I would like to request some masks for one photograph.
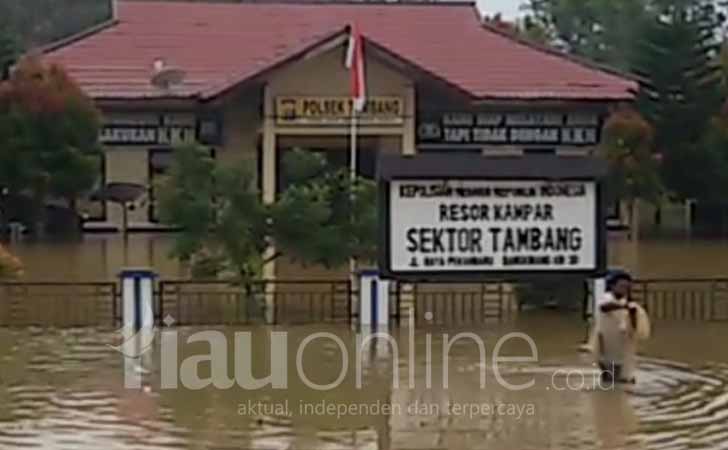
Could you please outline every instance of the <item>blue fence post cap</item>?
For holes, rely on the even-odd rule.
[[[357,272],[357,274],[361,277],[377,277],[380,275],[380,271],[376,269],[364,269]]]
[[[123,268],[119,274],[119,278],[158,278],[158,274],[153,270],[149,268]]]

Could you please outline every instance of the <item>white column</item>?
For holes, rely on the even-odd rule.
[[[129,330],[138,331],[144,328],[153,328],[154,324],[153,293],[153,282],[157,275],[152,270],[146,269],[126,269],[121,272],[120,276],[122,285],[122,298],[123,312],[122,316],[124,328]]]
[[[405,155],[412,155],[416,154],[416,126],[416,91],[414,86],[411,85],[405,88],[405,104],[404,106],[405,116],[402,127],[403,132],[402,137],[402,153]]]
[[[150,269],[124,269],[120,275],[122,290],[122,324],[123,342],[117,349],[124,359],[124,383],[126,388],[142,388],[142,375],[147,372],[143,366],[149,363],[151,347],[153,343],[155,331],[154,300],[154,279],[158,276]]]
[[[263,191],[262,193],[264,203],[271,204],[275,202],[276,196],[276,187],[277,169],[276,159],[277,153],[274,100],[270,93],[267,84],[264,88],[264,106],[263,125],[262,178],[261,183]],[[267,323],[272,324],[275,318],[275,299],[274,285],[270,285],[266,287],[265,297],[266,307],[266,319]],[[263,267],[263,277],[268,280],[272,280],[276,278],[276,271],[275,262],[270,262]],[[265,253],[264,258],[271,258],[275,253],[275,248],[269,247]]]

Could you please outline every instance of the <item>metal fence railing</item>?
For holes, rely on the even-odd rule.
[[[652,320],[680,320],[703,321],[728,321],[728,279],[716,278],[706,278],[676,279],[638,279],[633,281],[631,297],[641,304],[649,314]],[[592,300],[592,293],[590,287],[584,302],[585,317],[588,318],[591,314],[589,306]]]
[[[415,315],[415,323],[421,326],[459,326],[480,325],[490,320],[502,318],[505,313],[511,312],[516,308],[515,293],[513,284],[502,283],[454,284],[448,283],[420,283],[413,286],[413,299]]]
[[[160,280],[155,287],[154,303],[155,315],[160,323],[169,315],[177,325],[236,325],[265,322],[267,305],[273,305],[272,318],[275,324],[348,323],[357,320],[359,295],[355,285],[348,280],[303,281],[275,280],[257,282],[245,287],[221,281]],[[0,282],[0,326],[119,326],[121,319],[120,286],[114,282],[77,283],[73,282]],[[411,317],[418,326],[476,326],[511,315],[520,309],[519,297],[524,291],[515,282],[469,284],[421,283],[412,284],[390,283],[390,317],[395,325]],[[633,297],[644,305],[654,320],[728,321],[728,279],[647,279],[634,281]],[[587,295],[584,305],[591,303]]]
[[[351,319],[351,289],[349,281],[293,281],[277,280],[255,282],[246,287],[222,281],[161,281],[158,288],[157,303],[158,316],[163,320],[167,315],[172,316],[177,324],[184,325],[213,324],[245,324],[264,321],[266,314],[266,305],[273,305],[273,320],[275,324],[347,322]]]
[[[119,316],[119,295],[117,283],[111,282],[94,282],[82,283],[60,282],[0,282],[0,326],[58,326],[67,327],[82,326],[115,325]]]
[[[653,319],[660,320],[688,320],[707,321],[728,320],[728,279],[647,279],[636,281],[633,285],[632,297],[641,303]]]

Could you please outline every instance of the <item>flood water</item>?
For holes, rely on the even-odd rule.
[[[598,389],[589,371],[590,359],[574,350],[583,335],[583,326],[577,318],[541,313],[474,331],[485,342],[485,366],[475,341],[461,338],[449,350],[448,389],[443,389],[443,330],[417,329],[411,342],[408,329],[394,330],[400,354],[394,356],[386,344],[361,353],[362,388],[356,388],[356,333],[348,328],[311,326],[276,329],[288,332],[287,389],[245,389],[235,384],[228,389],[209,387],[198,390],[179,385],[175,390],[162,385],[159,338],[147,356],[142,389],[123,389],[124,358],[107,345],[119,343],[114,332],[89,329],[63,330],[33,329],[0,330],[0,448],[85,449],[482,449],[728,449],[728,352],[720,344],[728,337],[725,324],[658,324],[657,336],[643,351],[636,387]],[[227,338],[228,376],[234,377],[233,358],[249,361],[256,378],[268,375],[271,327],[218,329]],[[492,357],[500,337],[515,331],[527,333],[536,342],[537,361],[500,363],[500,381],[493,370]],[[303,338],[322,331],[338,337],[346,350],[349,367],[338,386],[323,392],[305,386],[301,373],[312,383],[323,385],[335,382],[343,369],[342,349],[330,336],[313,339],[301,350]],[[176,328],[179,360],[210,353],[207,344],[185,343],[198,328]],[[234,348],[233,332],[251,331],[253,344],[252,356]],[[499,355],[531,356],[525,341],[507,340]],[[428,353],[431,359],[432,375],[430,389],[427,385]],[[202,363],[199,377],[209,377],[209,367]],[[522,390],[511,390],[506,383],[521,386],[534,383]],[[302,351],[302,368],[296,368],[297,352]],[[485,368],[485,383],[481,385],[480,373]],[[428,332],[433,345],[427,352]],[[414,367],[414,385],[408,376]]]
[[[642,348],[637,386],[601,389],[595,382],[591,357],[575,352],[586,333],[581,317],[536,311],[474,329],[448,330],[404,327],[393,331],[397,353],[383,341],[357,356],[357,331],[344,326],[216,328],[225,338],[223,365],[229,379],[235,378],[235,361],[249,362],[255,377],[264,377],[270,372],[272,332],[287,332],[287,356],[277,372],[286,373],[286,389],[229,387],[193,389],[181,381],[176,389],[165,387],[161,356],[171,354],[161,341],[178,343],[177,368],[194,356],[210,355],[207,343],[188,343],[188,339],[203,328],[170,328],[162,331],[173,340],[156,339],[143,359],[145,368],[131,371],[144,380],[142,389],[124,389],[124,370],[131,362],[109,346],[119,344],[119,334],[109,329],[0,328],[0,449],[36,448],[53,450],[120,449],[337,449],[493,449],[497,450],[588,449],[728,449],[728,350],[722,345],[728,338],[728,324],[717,322],[657,322],[653,339]],[[10,247],[25,263],[27,280],[112,280],[122,266],[154,266],[164,277],[183,277],[184,269],[168,257],[171,236],[132,235],[126,246],[119,237],[87,236],[85,244],[19,244]],[[688,241],[670,242],[647,241],[637,244],[615,241],[610,244],[610,263],[631,269],[642,277],[716,277],[728,275],[727,243],[723,242]],[[514,332],[526,333],[536,343],[537,359],[503,362],[496,371],[491,360],[502,337]],[[524,340],[509,339],[499,355],[532,356]],[[235,347],[234,333],[251,332],[252,351]],[[473,333],[452,345],[444,359],[443,340],[463,331]],[[330,390],[320,391],[307,386],[304,380],[320,385],[341,381]],[[210,375],[210,365],[202,362],[198,375],[202,379]],[[444,388],[443,361],[448,361],[448,387]],[[485,359],[474,341],[475,335],[484,343]],[[361,364],[361,387],[357,387],[357,362]]]
[[[152,266],[162,277],[173,278],[185,277],[186,270],[169,255],[174,237],[170,234],[130,234],[126,242],[119,234],[88,234],[79,242],[36,243],[24,242],[9,245],[9,249],[25,263],[26,280],[65,281],[99,281],[115,279],[122,267]],[[728,240],[642,240],[636,243],[615,237],[609,240],[609,265],[624,267],[641,277],[658,278],[728,277]]]

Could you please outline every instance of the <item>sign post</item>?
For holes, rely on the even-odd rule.
[[[408,281],[481,281],[488,279],[538,278],[569,275],[593,278],[606,270],[606,233],[601,181],[606,172],[606,165],[596,159],[547,155],[535,157],[487,158],[477,155],[433,155],[411,157],[385,156],[379,162],[379,196],[384,210],[380,223],[380,269],[385,277]]]

